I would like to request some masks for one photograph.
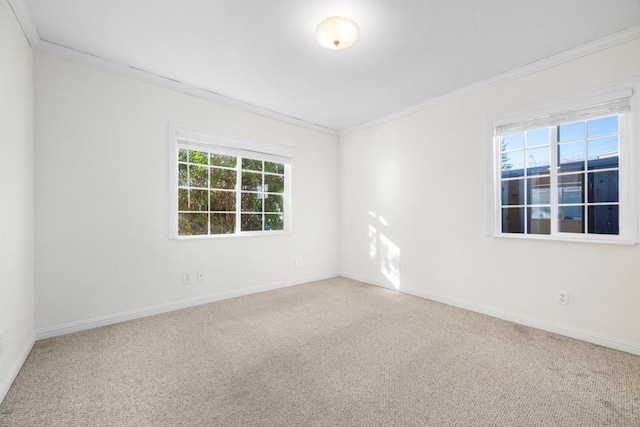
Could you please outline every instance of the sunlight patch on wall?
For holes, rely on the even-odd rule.
[[[400,289],[400,271],[399,267],[400,257],[400,249],[384,235],[380,233],[380,246],[381,250],[380,269],[382,273],[391,283],[396,289]]]
[[[371,261],[375,264],[377,260],[377,232],[376,228],[371,225],[368,226],[369,246],[369,257]]]
[[[369,215],[375,224],[368,224],[368,239],[369,245],[368,252],[370,261],[374,264],[394,288],[399,289],[401,285],[400,274],[400,248],[390,239],[380,231],[380,229],[389,228],[389,223],[385,218],[369,210]]]

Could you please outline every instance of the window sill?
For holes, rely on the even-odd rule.
[[[244,232],[236,234],[224,234],[208,235],[186,236],[175,236],[171,238],[171,240],[186,241],[194,240],[221,239],[235,238],[248,237],[257,237],[278,236],[282,236],[291,235],[294,233],[291,231],[276,231],[272,232]]]
[[[507,239],[529,240],[548,241],[560,242],[581,243],[592,244],[590,243],[601,244],[607,244],[627,246],[635,246],[636,242],[619,236],[615,239],[609,238],[595,238],[591,237],[587,238],[580,238],[565,236],[535,235],[513,234],[504,234],[500,233],[493,235],[493,237]]]

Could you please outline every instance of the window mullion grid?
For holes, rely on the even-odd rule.
[[[592,239],[603,241],[613,240],[615,234],[621,242],[629,230],[624,227],[629,223],[628,206],[631,192],[628,191],[628,176],[629,156],[624,154],[626,140],[622,135],[625,124],[625,114],[616,113],[607,115],[599,114],[569,122],[574,128],[567,130],[569,138],[560,143],[560,122],[546,125],[550,133],[550,165],[549,184],[550,234],[556,238],[588,241]],[[531,232],[533,226],[530,222],[532,203],[537,203],[537,194],[530,193],[537,188],[531,183],[532,179],[538,182],[536,175],[532,175],[531,160],[528,156],[531,150],[539,147],[530,147],[528,129],[520,130],[511,129],[516,137],[524,141],[524,162],[522,174],[524,181],[524,192],[522,196],[525,222],[521,228],[526,236]],[[501,170],[502,156],[500,136],[494,138],[496,174],[499,177],[495,184],[495,204],[498,208],[498,214],[495,218],[496,229],[501,230],[503,205],[501,197],[501,187],[504,183]],[[604,139],[617,137],[618,145],[618,164],[612,168],[608,162],[599,162],[598,159],[608,157],[610,153],[595,145],[595,141],[611,144],[616,143]],[[590,121],[617,115],[618,132],[612,131],[610,127],[601,132],[600,126],[613,126],[602,121],[595,124],[593,135],[589,134]],[[616,184],[618,197],[616,201],[610,198],[602,199],[596,193],[596,189],[603,192],[615,190]],[[560,165],[566,154],[567,171],[560,171]],[[598,206],[613,207],[608,210],[595,211],[589,208]],[[582,135],[576,137],[575,133],[580,131],[579,123],[582,128]],[[582,150],[581,161],[574,158]],[[563,209],[562,219],[566,216],[568,223],[561,219],[560,209]],[[590,225],[592,214],[597,221]],[[583,145],[581,150],[576,150],[580,141]],[[618,182],[613,181],[615,172],[617,172]],[[608,193],[602,193],[604,197],[613,197]],[[581,224],[578,223],[578,215],[581,215]],[[558,186],[562,179],[563,187]],[[508,208],[521,207],[508,205]],[[576,164],[580,164],[580,168],[575,168]],[[608,171],[610,175],[602,175]],[[515,134],[522,132],[522,136]],[[603,225],[603,221],[610,221]],[[616,231],[613,227],[619,227]]]
[[[502,189],[502,150],[497,147],[501,147],[501,136],[496,136],[494,132],[494,163],[498,166],[494,168],[494,177],[497,171],[498,179],[494,179],[494,193],[496,196],[494,199],[494,204],[497,208],[497,214],[494,218],[494,233],[502,234],[503,209],[501,193]]]
[[[558,215],[559,211],[558,206],[558,155],[559,151],[558,144],[558,126],[551,126],[550,129],[550,164],[550,205],[551,209],[550,216],[551,214],[550,223],[551,235],[556,236],[559,231],[559,224]]]
[[[195,163],[190,162],[190,155],[193,154],[188,142],[178,139],[174,139],[173,155],[177,157],[177,171],[175,184],[177,188],[177,194],[172,205],[177,201],[177,206],[173,212],[177,213],[174,225],[176,231],[175,236],[179,238],[199,235],[203,236],[212,235],[215,231],[212,220],[216,214],[235,214],[234,222],[235,226],[234,234],[242,234],[242,201],[243,192],[242,165],[243,153],[232,153],[226,149],[221,153],[201,144],[194,152],[208,155],[207,162]],[[261,228],[254,230],[250,234],[260,233],[266,231],[267,215],[266,199],[270,194],[274,197],[279,196],[288,199],[286,190],[281,193],[269,193],[266,189],[266,175],[283,177],[285,182],[285,189],[290,188],[290,177],[286,171],[290,166],[291,157],[273,154],[272,157],[276,163],[282,162],[285,169],[284,173],[266,172],[265,167],[268,160],[251,157],[252,161],[259,160],[263,166],[261,171],[250,171],[260,174],[261,187],[254,193],[263,200],[261,210],[246,214],[261,215]],[[230,192],[235,191],[235,200],[236,208],[232,211],[213,211],[213,204],[216,200],[218,192]],[[231,188],[217,188],[213,185],[214,173],[217,168],[235,172],[235,180]],[[214,153],[236,159],[236,164],[232,167],[212,164],[210,156]],[[207,222],[206,231],[200,226],[202,216],[185,218],[185,232],[180,235],[180,214],[205,214]],[[196,187],[192,187],[191,170],[197,166],[197,177],[203,177],[206,172],[208,179],[207,184]],[[205,196],[208,207],[203,210],[195,210],[195,202],[204,201],[202,196]],[[180,198],[180,191],[187,191],[186,200]],[[181,162],[181,149],[186,153],[186,158]],[[186,203],[185,209],[181,211],[181,201]],[[180,181],[179,173],[182,167],[183,176]],[[202,173],[201,167],[206,167],[207,171]],[[207,191],[206,195],[202,195],[201,191]],[[190,229],[195,226],[200,229]],[[196,189],[197,193],[191,194]],[[179,185],[186,180],[188,182]],[[266,151],[265,154],[272,155]],[[215,189],[216,194],[212,194]]]
[[[177,212],[175,220],[175,225],[176,235],[179,235],[180,225],[180,203],[179,194],[180,196],[179,179],[180,181],[179,174],[180,162],[178,160],[178,170],[176,171],[177,179],[176,185],[179,186],[176,193],[177,201],[177,207],[176,212]],[[189,166],[187,162],[186,167],[186,177],[187,199],[187,207],[190,208],[190,197],[189,184],[190,180],[189,173]],[[178,147],[176,154],[179,160],[180,147]],[[186,161],[188,161],[188,149],[187,152],[187,156]]]
[[[528,136],[527,132],[524,132],[524,187],[524,198],[523,196],[524,204],[524,234],[527,235],[529,234],[529,223],[528,219],[529,211],[529,203],[528,199],[529,187],[528,171],[529,167],[528,154]]]
[[[500,165],[498,168],[498,178],[496,184],[496,194],[501,194],[501,186],[503,182],[516,181],[523,181],[523,190],[524,192],[522,204],[509,204],[503,205],[501,197],[496,197],[497,212],[499,213],[496,219],[496,230],[500,230],[502,234],[502,213],[504,208],[508,211],[523,209],[523,228],[523,234],[526,234],[526,212],[527,207],[526,194],[527,185],[526,166],[522,176],[511,177],[503,178],[501,166],[502,163],[502,155],[505,153],[517,153],[518,151],[522,151],[525,158],[525,165],[526,163],[526,147],[524,146],[520,149],[511,150],[504,152],[497,150],[497,164]],[[494,142],[498,148],[501,143],[501,138],[497,136]]]
[[[188,189],[187,194],[187,205],[190,209],[191,207],[191,202],[190,198],[191,194],[191,186],[190,171],[191,165],[187,163],[187,185]],[[189,150],[187,150],[187,161],[189,158]]]
[[[282,212],[283,216],[283,229],[286,230],[291,231],[291,223],[289,222],[290,214],[289,208],[290,206],[290,198],[291,192],[290,181],[292,173],[291,166],[287,164],[284,167],[283,174],[284,172],[284,183],[285,185],[283,191],[283,208]]]
[[[588,192],[589,183],[588,179],[589,177],[588,170],[588,146],[589,144],[587,123],[586,119],[583,123],[584,129],[584,157],[583,186],[583,216],[584,220],[583,225],[584,229],[583,233],[586,235],[589,234],[589,230],[588,223],[589,225]]]
[[[242,157],[238,156],[236,164],[236,206],[235,229],[235,234],[241,233],[241,199],[242,177],[242,170],[241,166],[242,162]]]
[[[211,166],[210,153],[207,153],[208,167],[208,185],[207,196],[208,200],[207,211],[207,225],[208,235],[211,235],[211,212],[212,208],[211,201],[211,196],[212,180],[211,173],[212,169]]]
[[[617,168],[619,176],[619,195],[618,199],[619,215],[619,234],[621,234],[629,228],[636,229],[630,223],[628,216],[629,209],[621,209],[621,206],[635,206],[630,198],[628,191],[629,186],[628,177],[635,175],[630,174],[630,164],[627,159],[633,159],[631,153],[626,150],[627,146],[622,143],[628,139],[625,135],[628,131],[628,124],[626,115],[622,114],[618,114],[618,134],[619,163]],[[633,235],[634,239],[637,236]]]
[[[262,231],[265,231],[265,207],[266,203],[265,182],[265,161],[262,161],[262,171],[261,175],[262,181],[261,189],[262,203]]]

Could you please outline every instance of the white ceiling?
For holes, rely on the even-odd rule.
[[[26,0],[30,15],[42,40],[175,80],[268,110],[338,131],[353,127],[500,74],[640,24],[640,0],[236,0]],[[342,51],[331,51],[319,46],[314,39],[315,26],[325,17],[344,14],[359,23],[362,38],[352,47]]]

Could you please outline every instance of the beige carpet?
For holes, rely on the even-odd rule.
[[[0,409],[0,426],[607,426],[640,426],[640,361],[639,357],[345,279],[335,279],[243,297],[38,342]]]

